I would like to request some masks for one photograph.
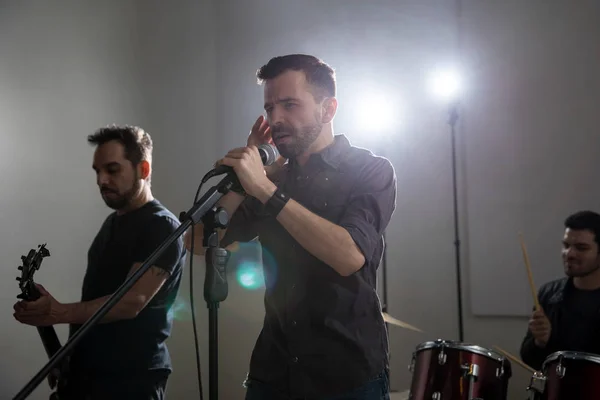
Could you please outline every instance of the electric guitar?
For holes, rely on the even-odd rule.
[[[21,276],[17,278],[21,292],[17,297],[25,301],[34,301],[40,298],[41,295],[34,282],[33,277],[36,271],[40,268],[43,258],[51,256],[45,245],[39,245],[37,250],[31,249],[27,256],[21,256],[23,265],[18,267],[21,272]],[[50,396],[50,400],[67,400],[66,390],[67,372],[67,362],[63,361],[62,365],[58,370],[58,378],[54,374],[49,375],[48,379],[51,389],[56,389],[54,393]],[[61,348],[61,344],[53,326],[39,326],[37,329],[48,357],[50,358]]]

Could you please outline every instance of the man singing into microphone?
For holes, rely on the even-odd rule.
[[[376,274],[383,252],[383,233],[395,209],[396,181],[394,169],[388,160],[351,145],[345,135],[334,135],[332,123],[337,108],[335,74],[331,67],[313,56],[295,54],[274,58],[258,70],[257,77],[264,86],[264,107],[267,119],[259,118],[251,131],[246,147],[231,150],[218,164],[230,166],[234,169],[242,188],[223,197],[220,202],[232,218],[228,229],[222,233],[222,248],[235,241],[246,242],[258,236],[262,245],[273,257],[263,257],[266,288],[265,298],[266,318],[252,355],[246,387],[246,400],[293,399],[307,398],[376,400],[389,399],[387,335],[376,290]],[[263,167],[256,145],[272,141],[287,163],[278,167]],[[195,252],[202,255],[202,226],[195,225]],[[186,246],[190,249],[191,234],[187,233]]]

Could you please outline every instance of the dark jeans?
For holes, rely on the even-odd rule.
[[[362,386],[347,393],[342,394],[329,397],[319,398],[314,400],[389,400],[389,372],[386,370],[375,377]],[[245,400],[296,400],[277,390],[264,383],[253,380],[250,378],[246,380],[247,389]]]
[[[161,400],[166,399],[166,395],[167,377],[163,376],[127,377],[112,378],[106,377],[92,377],[79,375],[77,376],[72,376],[68,383],[65,395],[59,399],[67,398],[69,400]]]

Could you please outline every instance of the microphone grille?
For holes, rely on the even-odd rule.
[[[279,153],[275,145],[269,144],[262,144],[258,146],[259,152],[261,155],[263,160],[263,164],[266,166],[273,164],[277,159],[279,157]]]

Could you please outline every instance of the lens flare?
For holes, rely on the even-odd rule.
[[[237,280],[240,286],[246,289],[253,290],[264,288],[265,284],[262,265],[254,262],[246,261],[239,265],[237,271]]]

